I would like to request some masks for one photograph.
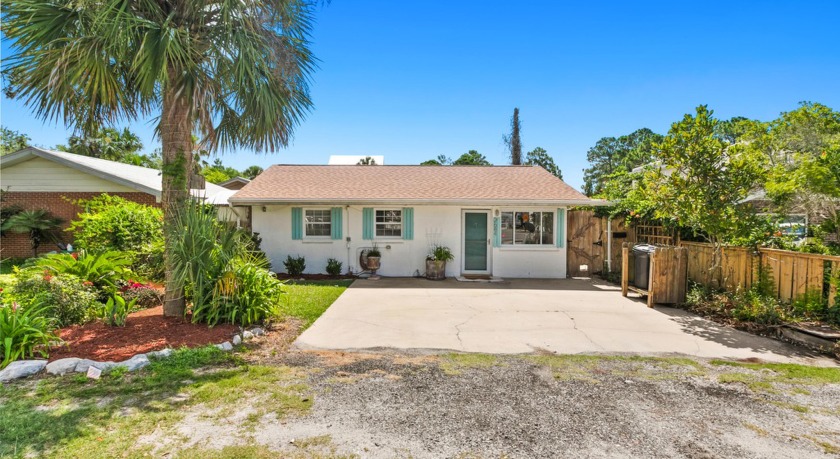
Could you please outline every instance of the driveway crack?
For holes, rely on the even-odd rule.
[[[466,306],[476,312],[464,321],[454,326],[456,330],[456,337],[458,340],[462,351],[464,348],[462,339],[460,335],[461,331],[460,327],[466,324],[481,313],[481,311],[477,310],[471,306]]]
[[[594,346],[602,350],[606,349],[592,340],[588,335],[588,334],[581,329],[578,328],[575,319],[571,316],[565,311],[560,311],[565,315],[571,320],[573,325],[573,329],[579,332]]]

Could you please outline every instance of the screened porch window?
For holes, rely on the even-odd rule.
[[[501,245],[554,245],[554,212],[530,211],[506,211],[501,213]]]

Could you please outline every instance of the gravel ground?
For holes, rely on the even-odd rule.
[[[479,356],[472,358],[385,353],[372,354],[292,352],[285,355],[286,364],[306,371],[316,396],[313,411],[305,416],[277,421],[266,420],[254,430],[254,440],[279,451],[300,440],[328,435],[332,451],[374,458],[506,457],[517,458],[582,457],[665,457],[714,458],[718,457],[777,458],[840,457],[840,384],[793,386],[781,384],[751,389],[745,383],[719,383],[720,374],[738,373],[758,378],[769,373],[703,363],[694,366],[681,360],[628,360],[611,358],[581,361],[541,356]]]

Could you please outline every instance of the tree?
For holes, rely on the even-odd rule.
[[[661,143],[656,144],[656,162],[644,174],[644,188],[653,210],[653,216],[674,225],[691,229],[695,234],[706,238],[715,248],[711,270],[720,267],[720,252],[723,241],[743,234],[752,222],[749,210],[739,204],[764,178],[764,158],[762,152],[749,143],[729,144],[716,135],[717,120],[705,104],[696,108],[696,115],[686,114],[682,121],[673,124],[668,134]]]
[[[522,148],[520,135],[521,129],[519,117],[519,109],[515,107],[511,121],[511,132],[509,136],[507,135],[503,136],[503,140],[509,148],[511,163],[513,165],[522,165]]]
[[[242,176],[251,180],[255,178],[265,170],[261,167],[256,165],[252,165],[247,168],[242,172]]]
[[[794,205],[804,209],[814,221],[822,221],[820,225],[825,232],[833,233],[840,242],[840,113],[818,103],[803,102],[798,109],[782,113],[780,117],[769,124],[766,140],[763,144],[769,161],[773,164],[766,187],[768,194],[780,204],[789,206]]]
[[[525,165],[536,165],[542,167],[553,175],[562,180],[562,173],[558,166],[555,163],[552,157],[548,154],[546,150],[540,147],[536,147],[535,149],[527,153],[525,161]]]
[[[487,166],[492,165],[485,157],[475,150],[469,150],[454,161],[453,160],[452,165],[470,165]]]
[[[4,127],[0,127],[0,155],[3,155],[14,152],[27,147],[31,139],[28,135],[12,130],[8,129]]]
[[[377,165],[376,161],[372,158],[372,157],[368,156],[358,161],[357,165]]]
[[[603,137],[587,153],[587,159],[590,164],[589,168],[584,169],[584,193],[589,196],[600,195],[604,193],[606,185],[614,174],[626,175],[634,168],[648,163],[652,160],[654,153],[654,145],[662,140],[662,136],[646,128],[642,128],[628,135],[617,137]]]
[[[428,160],[421,163],[421,165],[452,165],[452,159],[442,154],[437,156],[437,158]]]
[[[234,168],[227,166],[225,166],[220,158],[215,158],[215,159],[212,165],[207,164],[202,161],[204,165],[201,170],[201,174],[209,183],[221,183],[241,175],[242,173]]]
[[[55,233],[63,222],[63,220],[42,209],[36,210],[23,210],[13,215],[2,223],[2,232],[26,233],[29,237],[32,250],[32,256],[36,258],[38,248],[45,239],[56,240]]]
[[[162,203],[166,236],[166,287],[164,311],[167,315],[184,315],[185,309],[182,282],[173,275],[172,244],[178,235],[177,217],[188,201],[194,150],[193,133],[200,133],[200,146],[210,152],[242,146],[269,152],[288,145],[293,130],[311,106],[307,83],[315,61],[308,46],[314,4],[306,0],[271,1],[267,0],[238,1],[212,0],[181,2],[127,2],[112,0],[71,1],[12,0],[3,4],[4,33],[15,51],[6,61],[7,93],[20,98],[42,119],[60,119],[87,134],[106,124],[159,114],[157,130],[162,144]]]
[[[67,145],[57,145],[55,149],[76,154],[120,162],[139,166],[157,168],[160,162],[156,158],[141,153],[143,145],[138,136],[125,127],[122,131],[112,128],[103,128],[89,134],[74,134],[68,140]]]

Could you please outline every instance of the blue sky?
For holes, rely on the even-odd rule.
[[[226,152],[222,161],[240,169],[252,164],[297,163],[325,164],[330,154],[384,155],[387,164],[415,164],[441,154],[453,157],[474,148],[499,165],[508,160],[501,136],[508,131],[513,107],[520,107],[525,151],[541,145],[554,157],[568,183],[580,189],[587,151],[600,137],[626,134],[644,126],[664,134],[672,123],[699,104],[708,104],[721,119],[740,115],[767,121],[809,99],[840,110],[840,37],[836,22],[840,12],[839,1],[643,2],[428,2],[336,0],[318,10],[312,48],[321,62],[313,78],[312,93],[315,106],[287,149],[268,155],[246,151]],[[34,143],[48,147],[64,142],[71,130],[37,120],[21,103],[2,98],[2,125],[30,134]],[[141,120],[131,125],[151,152],[157,145],[149,122]],[[9,55],[9,43],[3,43],[3,56]]]

